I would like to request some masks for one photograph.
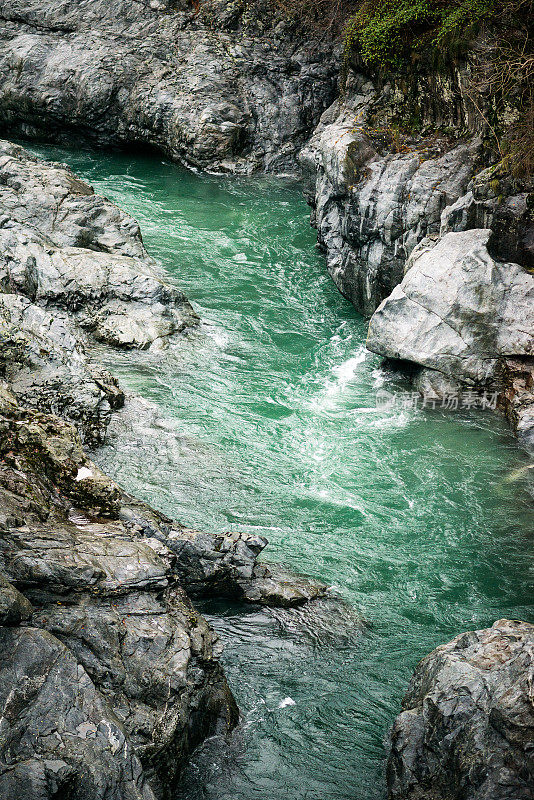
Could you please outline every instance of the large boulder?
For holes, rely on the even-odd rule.
[[[534,681],[534,626],[523,622],[500,620],[488,629],[461,634],[447,644],[437,648],[418,665],[403,701],[403,711],[396,719],[391,735],[391,752],[388,764],[388,787],[390,800],[531,800],[534,796],[534,709],[532,688]]]
[[[67,167],[40,161],[21,148],[2,141],[0,149],[0,289],[4,292],[22,294],[36,304],[64,317],[67,312],[80,327],[91,332],[96,339],[119,347],[143,349],[197,323],[197,318],[184,295],[166,279],[163,270],[145,252],[137,223],[104,198],[95,196],[91,187],[74,176]]]
[[[534,353],[534,277],[518,264],[497,262],[488,254],[487,245],[492,231],[482,229],[447,234],[437,241],[428,239],[422,242],[412,255],[405,278],[381,304],[370,321],[367,348],[389,358],[409,361],[472,385],[485,386],[496,380],[501,360],[509,356],[527,356]]]

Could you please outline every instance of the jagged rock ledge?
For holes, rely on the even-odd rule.
[[[168,339],[199,322],[186,298],[145,252],[137,223],[61,165],[43,163],[15,145],[0,141],[0,636],[3,659],[0,671],[0,700],[4,711],[0,727],[0,796],[50,800],[59,796],[140,800],[169,797],[190,752],[208,735],[233,728],[239,713],[219,662],[220,648],[216,637],[188,596],[223,596],[278,607],[295,606],[325,595],[325,585],[256,563],[267,540],[242,533],[210,534],[187,530],[124,492],[89,459],[82,444],[102,442],[111,411],[125,401],[115,378],[92,363],[86,351],[92,340],[123,348],[162,348]]]
[[[534,709],[532,691],[534,676],[534,625],[505,619],[498,621],[489,629],[464,633],[432,652],[418,665],[403,701],[403,710],[396,720],[391,733],[391,752],[388,764],[388,787],[390,800],[509,800],[532,800],[534,783],[534,760],[532,746],[534,734]]]

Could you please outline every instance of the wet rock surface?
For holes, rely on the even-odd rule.
[[[220,171],[248,171],[257,168],[279,171],[295,170],[296,153],[311,133],[323,110],[332,102],[336,80],[336,58],[331,42],[302,37],[298,42],[270,30],[260,35],[261,22],[249,33],[239,24],[243,10],[231,3],[215,2],[199,14],[186,2],[115,2],[112,14],[105,0],[86,1],[81,14],[78,2],[38,3],[20,0],[0,5],[0,123],[5,131],[57,141],[76,134],[97,145],[123,144],[146,145],[158,148],[168,156],[194,166]]]
[[[534,357],[525,357],[521,358],[507,358],[503,361],[501,377],[503,389],[501,396],[501,402],[504,412],[513,428],[517,433],[520,439],[530,452],[534,453]]]
[[[403,711],[396,719],[391,735],[392,748],[388,766],[388,787],[390,800],[518,800],[530,800],[534,795],[534,764],[532,750],[534,730],[534,710],[532,698],[532,683],[534,676],[534,625],[501,619],[488,629],[461,634],[449,643],[437,648],[419,664],[403,702]]]
[[[121,519],[131,528],[152,541],[157,540],[164,549],[161,553],[172,562],[182,584],[191,597],[222,597],[275,607],[295,607],[326,595],[327,587],[320,581],[286,572],[276,565],[260,563],[257,559],[268,543],[264,537],[242,532],[229,532],[220,534],[201,532],[178,526],[171,520],[130,496],[124,495],[120,513]]]

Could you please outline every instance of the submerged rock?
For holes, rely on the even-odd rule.
[[[436,649],[418,665],[403,703],[403,711],[396,719],[391,735],[391,753],[388,764],[388,787],[390,800],[530,800],[534,797],[534,762],[532,746],[534,735],[534,710],[532,692],[534,677],[534,626],[524,622],[501,620],[488,629],[461,634],[451,642]]]

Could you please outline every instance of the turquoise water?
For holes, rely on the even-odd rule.
[[[266,557],[330,582],[347,604],[312,617],[303,612],[269,612],[217,602],[203,607],[225,644],[224,664],[244,720],[229,746],[215,739],[199,752],[184,777],[181,800],[384,800],[385,738],[416,662],[427,652],[463,630],[486,626],[502,616],[532,620],[532,516],[525,485],[526,460],[500,418],[491,412],[377,408],[376,392],[382,386],[403,391],[398,376],[381,372],[379,359],[364,350],[366,324],[335,289],[325,270],[298,185],[273,179],[238,179],[194,175],[153,157],[73,152],[47,147],[38,152],[64,162],[139,219],[147,248],[188,295],[203,320],[201,327],[162,352],[137,354],[102,351],[98,355],[129,390],[143,395],[145,402],[133,401],[112,422],[109,444],[94,457],[127,488],[188,525],[215,531],[238,529],[263,534],[271,540]]]

